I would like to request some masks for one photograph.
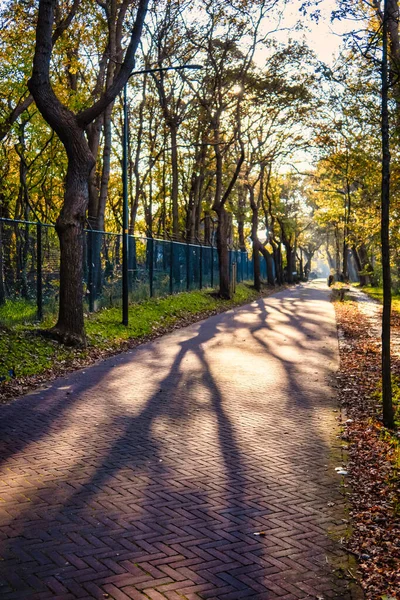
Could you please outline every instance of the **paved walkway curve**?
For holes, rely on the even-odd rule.
[[[337,367],[338,355],[334,313],[326,288],[312,284],[300,286],[191,326],[55,382],[48,390],[37,391],[1,409],[0,496],[1,537],[0,542],[0,599],[32,600],[90,598],[177,600],[207,599],[232,600],[243,598],[293,600],[305,598],[349,598],[343,584],[332,576],[328,562],[342,553],[328,532],[336,521],[330,504],[341,499],[339,481],[329,461],[331,442],[335,439],[334,398],[327,381]]]

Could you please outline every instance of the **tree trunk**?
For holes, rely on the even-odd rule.
[[[211,216],[208,211],[207,213],[206,211],[204,218],[204,243],[208,245],[211,245],[212,240],[211,239]]]
[[[293,260],[294,254],[292,246],[288,243],[284,243],[285,248],[286,252],[287,268],[287,282],[289,283],[293,283]]]
[[[349,254],[349,250],[348,237],[350,232],[349,228],[351,211],[351,197],[350,184],[347,178],[346,183],[345,208],[344,217],[343,245],[343,277],[344,281],[347,281],[349,277],[349,270],[348,266]]]
[[[276,277],[278,285],[282,285],[283,281],[282,263],[281,254],[279,246],[270,239],[270,242],[272,247],[276,273]]]
[[[251,233],[253,248],[253,264],[254,286],[257,291],[261,290],[260,262],[260,253],[259,249],[261,244],[258,239],[258,208],[255,200],[254,187],[249,184],[248,189],[250,196],[250,204],[252,212],[252,226]]]
[[[261,244],[256,236],[253,240],[253,268],[254,282],[254,286],[257,291],[261,291],[261,286],[260,265],[260,253],[259,249]]]
[[[246,247],[244,230],[244,226],[246,207],[246,199],[245,188],[241,185],[238,190],[238,210],[237,219],[238,229],[239,243],[239,247],[242,252],[246,252]]]
[[[189,194],[189,200],[187,208],[186,223],[186,241],[189,243],[195,243],[196,233],[196,223],[198,210],[198,206],[200,199],[201,178],[199,174],[194,171],[192,174],[191,182],[191,186]]]
[[[93,158],[87,146],[86,148],[86,156],[81,156],[83,160],[74,160],[70,158],[65,185],[65,199],[63,207],[56,223],[56,229],[60,242],[60,299],[58,320],[53,331],[66,345],[82,345],[85,341],[82,303],[83,293],[83,242],[85,215],[88,202],[88,187],[89,175],[93,165]]]
[[[303,261],[303,253],[301,249],[300,250],[299,270],[299,276],[301,281],[304,281],[305,277],[304,278]]]
[[[361,287],[365,286],[366,284],[366,276],[360,272],[364,271],[363,270],[363,269],[360,257],[357,248],[353,245],[352,249],[357,269],[359,280]]]
[[[348,247],[346,237],[347,239],[347,233],[346,231],[344,235],[343,250],[343,269],[342,274],[345,282],[348,278]]]
[[[333,269],[335,269],[335,262],[330,253],[328,247],[326,247],[326,252],[328,260],[328,265],[330,270]]]
[[[82,344],[85,338],[83,316],[83,291],[82,287],[83,265],[83,231],[86,212],[89,200],[89,178],[95,163],[95,158],[91,152],[84,133],[90,124],[98,118],[115,99],[127,82],[135,63],[135,55],[140,39],[144,20],[147,12],[148,0],[139,0],[136,15],[125,56],[117,75],[113,79],[110,87],[103,92],[99,99],[83,110],[76,114],[63,105],[51,85],[50,69],[53,46],[52,40],[55,15],[57,4],[56,0],[40,0],[36,28],[36,41],[31,80],[28,81],[28,86],[43,117],[57,134],[64,146],[68,157],[68,166],[65,187],[64,203],[56,224],[56,228],[60,241],[60,301],[58,321],[53,331],[65,342],[71,344]],[[119,15],[122,24],[127,6],[122,2]]]
[[[400,48],[399,25],[399,6],[397,0],[388,0],[387,10],[388,16],[388,41],[390,44],[390,50],[391,72],[392,70],[391,78],[393,93],[396,104],[396,127],[399,132],[400,130],[400,84],[399,80],[400,68]]]
[[[383,294],[382,333],[382,386],[383,420],[385,427],[394,428],[394,415],[392,401],[391,362],[391,289],[389,225],[390,217],[390,158],[388,95],[389,84],[388,75],[388,0],[384,0],[382,55],[382,95],[381,118],[382,153],[382,175],[381,198],[381,236],[382,258]]]
[[[373,268],[369,260],[368,253],[366,247],[362,243],[358,250],[358,252],[363,270],[369,273],[366,277],[366,285],[370,284],[375,286],[375,280]]]
[[[335,230],[335,260],[335,264],[337,281],[340,281],[341,277],[340,270],[340,248],[339,235],[338,228],[336,225]]]
[[[179,217],[178,194],[179,190],[178,186],[179,182],[178,161],[177,140],[177,126],[173,123],[169,125],[171,136],[171,156],[172,178],[171,203],[172,203],[172,229],[174,238],[179,240]]]
[[[306,261],[303,268],[304,270],[304,276],[306,280],[308,280],[308,276],[311,270],[311,263],[314,252],[309,254],[305,250],[303,251],[306,259]]]
[[[220,284],[219,295],[226,300],[231,298],[229,270],[229,253],[227,241],[228,231],[228,214],[223,206],[216,211],[218,219],[216,236],[217,240],[217,249],[219,261],[219,274]]]
[[[275,281],[273,271],[273,260],[271,255],[267,250],[262,244],[261,245],[260,243],[259,250],[264,257],[265,260],[267,265],[267,276],[268,284],[272,286],[276,285],[275,284]]]
[[[3,268],[3,234],[2,236],[3,230],[3,224],[0,220],[0,306],[4,305],[6,300],[5,289],[4,281]]]
[[[93,228],[97,227],[96,221],[97,221],[100,181],[98,172],[95,164],[89,176],[89,193],[88,216],[89,223]],[[93,157],[97,158],[99,151],[100,139],[103,121],[103,117],[101,114],[87,129],[87,134],[88,144]]]

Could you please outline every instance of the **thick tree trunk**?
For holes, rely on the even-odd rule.
[[[273,251],[273,255],[275,266],[276,273],[276,277],[278,285],[282,285],[283,281],[282,262],[280,249],[278,245],[276,244],[270,239],[270,241]]]
[[[89,192],[88,215],[89,224],[94,228],[98,227],[96,221],[97,221],[99,197],[100,178],[95,164],[89,176]],[[97,158],[99,153],[100,139],[103,121],[103,115],[100,115],[87,129],[87,138],[89,147],[93,157]]]
[[[260,262],[260,243],[257,237],[253,241],[253,266],[254,286],[257,291],[261,290]]]
[[[268,283],[271,287],[275,285],[275,281],[273,273],[273,260],[271,255],[267,250],[261,243],[259,249],[259,250],[264,257],[265,260],[267,265],[267,279]]]
[[[293,249],[290,244],[286,243],[287,244],[284,243],[285,248],[286,252],[287,267],[287,278],[286,278],[288,283],[293,283],[293,270],[294,254]]]
[[[219,261],[219,274],[220,286],[219,293],[222,298],[226,299],[230,299],[231,295],[229,272],[229,253],[227,240],[228,234],[228,215],[224,207],[221,207],[217,212],[218,219],[216,236],[217,240],[217,249]]]
[[[79,152],[81,160],[75,160],[70,158],[66,180],[64,205],[56,223],[56,229],[60,242],[60,299],[58,320],[53,331],[66,345],[79,345],[85,343],[83,308],[82,302],[83,294],[83,243],[85,216],[88,199],[88,186],[89,176],[94,160],[86,144],[83,142],[82,146],[86,146],[86,153]]]

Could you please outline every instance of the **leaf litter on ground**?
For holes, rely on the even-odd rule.
[[[359,578],[367,600],[400,600],[400,451],[399,438],[393,433],[384,428],[381,417],[381,406],[379,396],[381,367],[379,335],[370,333],[379,330],[379,322],[371,322],[372,318],[362,314],[356,302],[334,302],[339,329],[340,369],[337,377],[339,398],[348,415],[342,439],[346,440],[349,459],[346,468],[351,491],[349,495],[352,534],[348,542],[348,550],[358,558]],[[393,320],[393,337],[400,337],[400,321],[396,316]],[[400,357],[393,356],[393,374],[400,376]]]

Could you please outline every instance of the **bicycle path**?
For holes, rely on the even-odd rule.
[[[0,409],[0,598],[9,600],[112,598],[116,600],[241,599],[279,600],[351,598],[346,581],[335,576],[332,565],[346,558],[337,539],[340,535],[342,494],[330,453],[338,447],[334,392],[329,382],[338,366],[338,347],[334,312],[326,286],[310,284],[297,286],[260,301],[205,320],[54,382],[48,389],[36,391]]]

